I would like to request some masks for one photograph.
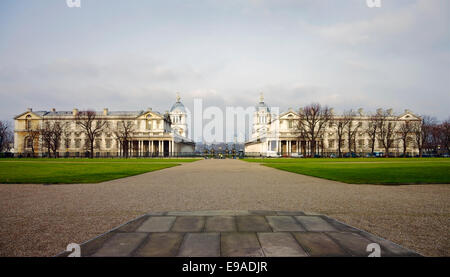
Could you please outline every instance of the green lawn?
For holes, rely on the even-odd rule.
[[[0,159],[0,184],[5,184],[9,183],[18,184],[62,184],[85,183],[96,183],[136,175],[157,170],[176,166],[183,162],[192,162],[199,159],[95,159],[91,160],[87,159]]]
[[[397,184],[450,184],[450,159],[446,158],[356,158],[354,159],[245,159],[246,161],[261,163],[266,166],[301,174],[354,184],[386,184],[390,185]]]

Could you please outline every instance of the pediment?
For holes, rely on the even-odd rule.
[[[405,113],[399,116],[399,120],[420,120],[421,118],[414,114],[409,112]]]
[[[144,119],[151,118],[157,119],[161,119],[165,118],[161,115],[157,113],[150,111],[148,111],[144,113],[137,118],[140,119]]]
[[[286,112],[280,115],[280,119],[297,119],[298,117],[298,115],[293,111],[290,111]]]
[[[31,119],[41,119],[42,117],[33,112],[28,111],[26,112],[25,112],[19,115],[14,118],[16,120],[24,120],[29,116],[31,116]]]

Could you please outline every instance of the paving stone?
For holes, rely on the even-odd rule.
[[[178,256],[185,257],[216,257],[220,256],[220,233],[189,233],[186,234],[181,248]]]
[[[211,217],[207,217],[206,222],[205,231],[208,232],[233,232],[237,231],[237,225],[236,227],[235,217],[231,216],[213,216]]]
[[[167,214],[167,212],[148,212],[147,215],[150,216],[163,216]]]
[[[297,216],[295,217],[307,231],[315,231],[320,232],[333,231],[337,231],[337,229],[320,217],[318,216]]]
[[[264,216],[238,216],[237,215],[236,220],[238,231],[243,232],[268,232],[272,231]]]
[[[212,216],[227,215],[231,216],[246,215],[250,215],[249,211],[240,211],[224,210],[220,210],[218,211],[184,211],[168,212],[167,215],[172,216]]]
[[[133,250],[135,250],[148,235],[144,233],[115,233],[110,239],[103,244],[103,246],[92,256],[99,257],[118,257],[129,256]]]
[[[325,216],[321,216],[322,220],[323,219],[339,231],[346,232],[359,232],[361,231],[353,227],[343,223],[331,218]]]
[[[293,231],[305,231],[303,227],[291,216],[266,216],[267,219],[274,232]]]
[[[237,232],[232,233],[221,233],[221,253],[223,257],[263,257],[264,255],[259,243],[259,242],[255,233]]]
[[[142,225],[142,223],[146,221],[149,217],[150,216],[143,216],[141,217],[136,219],[129,222],[114,230],[114,232],[132,232],[136,231],[136,229]]]
[[[392,256],[414,257],[420,257],[421,255],[408,249],[401,246],[395,243],[366,232],[360,232],[361,235],[369,240],[379,244],[381,247],[381,256],[387,257]]]
[[[134,256],[143,257],[172,257],[176,256],[183,240],[184,234],[180,233],[151,233],[147,239],[142,245],[136,252]]]
[[[112,237],[113,237],[115,233],[113,232],[108,232],[94,239],[88,241],[80,245],[81,255],[83,257],[87,257],[91,256],[97,252],[104,244],[107,241]]]
[[[171,230],[173,232],[200,232],[203,230],[205,223],[205,219],[204,217],[192,216],[181,216],[176,218],[176,220]]]
[[[271,215],[276,215],[277,213],[276,211],[272,211],[260,210],[252,210],[248,212],[251,214],[249,215],[264,215],[262,216]]]
[[[142,225],[135,231],[140,232],[168,232],[172,226],[176,218],[177,217],[164,216],[160,217],[156,216],[152,216],[142,223]]]
[[[368,245],[373,242],[369,240],[356,233],[346,232],[329,232],[326,234],[333,238],[342,246],[354,256],[360,256],[367,257],[370,253],[366,251]]]
[[[344,250],[331,239],[323,233],[315,232],[297,232],[293,234],[295,238],[306,252],[311,256],[316,257],[327,257],[346,256],[350,256]]]
[[[278,211],[277,210],[276,215],[285,216],[291,216],[302,215],[306,215],[303,212],[299,211]],[[268,213],[267,215],[269,215]]]
[[[322,215],[322,214],[314,212],[306,212],[305,210],[304,214],[308,216],[311,216],[309,215],[313,216],[317,216]]]
[[[258,233],[258,236],[261,246],[266,257],[301,257],[308,256],[307,254],[300,246],[294,238],[291,233],[282,232],[284,233],[277,232],[279,233]]]

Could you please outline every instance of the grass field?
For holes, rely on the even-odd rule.
[[[95,159],[91,160],[87,159],[0,159],[0,184],[63,184],[86,183],[96,183],[145,173],[171,167],[176,166],[183,162],[192,162],[198,159]]]
[[[356,158],[354,159],[244,159],[249,162],[257,162],[269,167],[296,173],[317,177],[353,184],[384,184],[389,185],[412,184],[450,184],[450,159],[446,158]]]

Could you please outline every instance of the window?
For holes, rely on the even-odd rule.
[[[384,146],[383,147],[383,142],[380,140],[378,140],[378,148],[383,148]]]
[[[358,127],[362,127],[363,126],[363,122],[358,122]]]
[[[28,115],[26,118],[26,129],[31,129],[32,125],[31,127],[32,124],[30,123],[32,122],[31,119],[32,118],[31,115]]]
[[[112,139],[106,139],[106,148],[109,148],[107,149],[111,148],[112,143]]]
[[[65,148],[70,148],[70,144],[71,140],[69,139],[65,139]]]
[[[101,139],[96,139],[95,142],[95,148],[99,149],[101,145]]]
[[[328,139],[328,147],[330,148],[334,148],[335,147],[334,144],[335,143],[334,139],[330,139],[329,141]]]
[[[28,137],[28,138],[25,139],[25,142],[26,148],[33,148],[33,139]]]
[[[364,141],[365,140],[362,139],[358,140],[358,145],[361,149],[362,148],[364,147]]]
[[[151,130],[153,126],[152,127],[153,121],[151,118],[151,115],[148,115],[146,119],[147,119],[146,124],[146,129]]]
[[[80,148],[81,146],[81,139],[75,139],[75,146],[76,148]]]

